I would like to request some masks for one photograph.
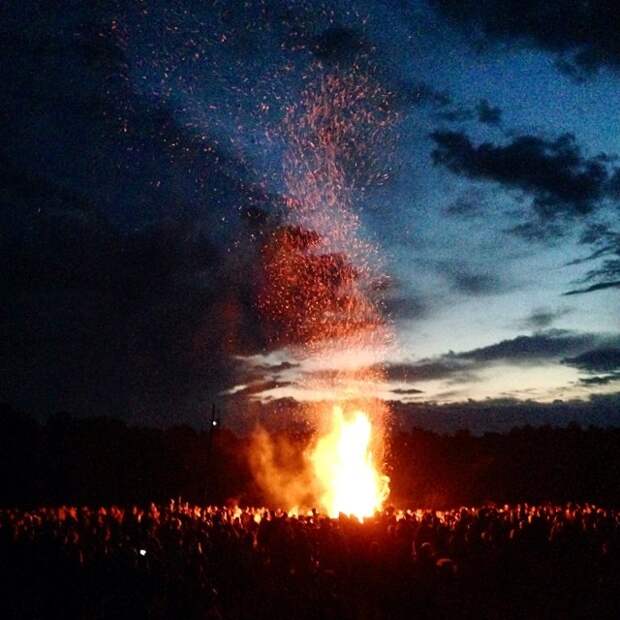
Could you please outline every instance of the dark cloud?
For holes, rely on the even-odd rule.
[[[385,315],[396,321],[401,320],[408,320],[421,319],[427,317],[430,310],[429,306],[426,300],[419,296],[409,294],[407,295],[391,296],[384,299],[382,304]]]
[[[620,256],[620,233],[617,233],[607,226],[598,224],[594,224],[586,227],[581,236],[580,241],[582,245],[590,246],[591,250],[587,256],[574,259],[565,264],[568,266],[578,265],[591,262],[597,259],[611,257],[615,255]]]
[[[539,308],[533,310],[526,318],[519,322],[519,326],[524,329],[541,330],[549,328],[554,322],[570,313],[572,311],[568,308],[560,308],[556,309],[544,308]]]
[[[567,228],[564,222],[544,220],[545,219],[536,218],[518,224],[508,228],[504,231],[510,234],[529,242],[547,242],[551,243],[567,234]]]
[[[552,141],[530,135],[518,136],[505,146],[486,142],[476,146],[464,132],[437,131],[430,135],[436,144],[432,154],[434,164],[443,166],[453,172],[470,178],[496,182],[509,189],[516,189],[532,196],[534,210],[541,220],[552,220],[560,214],[583,216],[593,212],[605,197],[609,174],[601,158],[584,158],[572,134],[565,134]]]
[[[430,108],[433,112],[433,118],[441,122],[452,123],[459,123],[477,120],[481,123],[491,126],[501,126],[502,114],[501,108],[492,105],[487,99],[483,99],[475,106],[463,105],[454,100],[448,91],[435,89],[424,81],[414,82],[402,81],[395,86],[396,98],[403,104]]]
[[[481,297],[505,293],[513,288],[513,284],[510,280],[510,275],[503,274],[498,263],[476,262],[476,256],[459,256],[451,259],[420,258],[416,261],[416,265],[427,272],[431,272],[443,280],[441,289],[449,289],[449,292],[464,296]],[[421,303],[425,304],[430,308],[431,302],[421,299]]]
[[[258,176],[233,142],[228,126],[221,128],[215,116],[197,127],[187,121],[188,83],[179,84],[200,66],[215,74],[219,69],[211,60],[215,49],[188,40],[187,31],[168,36],[166,62],[157,41],[158,15],[156,6],[148,20],[123,19],[124,9],[116,3],[68,10],[47,1],[33,14],[23,2],[7,15],[11,26],[0,38],[3,55],[1,107],[3,120],[0,130],[4,152],[0,154],[0,260],[11,267],[0,283],[4,306],[0,313],[0,345],[1,397],[38,413],[61,408],[84,414],[112,414],[155,423],[169,423],[178,419],[200,423],[202,412],[223,388],[235,384],[244,367],[238,356],[270,350],[255,303],[261,283],[258,255],[265,236],[277,227],[277,200],[260,187]],[[194,64],[190,73],[172,57],[179,52]],[[217,102],[237,110],[241,94]],[[164,71],[178,76],[178,82],[157,79]],[[218,85],[220,96],[226,79],[206,81]],[[229,125],[239,118],[230,113]],[[166,96],[176,86],[174,99]]]
[[[602,288],[610,288],[617,287],[619,283],[618,278],[620,278],[620,235],[615,234],[615,241],[605,247],[600,247],[591,255],[590,260],[604,256],[604,260],[596,267],[590,269],[579,283],[585,283],[594,282],[595,284],[590,286],[588,292],[591,290],[599,290]]]
[[[586,245],[594,245],[597,249],[596,254],[589,256],[584,259],[580,259],[568,264],[575,264],[596,258],[604,253],[609,253],[614,251],[620,244],[620,234],[612,229],[608,224],[600,223],[591,223],[583,229],[580,238],[580,243]]]
[[[598,284],[617,285],[617,282],[610,282],[609,280],[620,275],[620,251],[617,249],[615,253],[618,255],[618,258],[604,260],[600,266],[589,271],[586,275],[584,281],[604,281]]]
[[[429,106],[433,108],[443,108],[452,104],[453,100],[450,94],[444,90],[441,91],[434,88],[424,81],[414,82],[401,82],[397,90],[400,96],[407,104],[418,106]]]
[[[409,362],[387,364],[384,369],[388,381],[412,383],[437,380],[444,380],[454,383],[465,383],[478,380],[477,373],[485,368],[500,363],[530,365],[549,362],[558,362],[566,357],[579,355],[599,345],[620,343],[620,336],[604,336],[588,333],[579,333],[566,330],[551,329],[528,336],[524,335],[487,346],[458,353],[451,352],[438,357]]]
[[[574,367],[588,375],[580,378],[580,383],[588,387],[606,385],[620,380],[620,347],[609,347],[589,350],[574,357],[566,358],[563,361],[564,364]]]
[[[616,374],[598,376],[586,377],[580,379],[580,384],[588,386],[594,386],[607,385],[613,382],[620,381],[620,373]]]
[[[614,172],[610,178],[608,185],[608,190],[611,195],[615,198],[620,199],[620,168],[615,168]]]
[[[498,363],[531,365],[548,362],[558,362],[564,358],[580,355],[595,347],[609,345],[614,347],[620,344],[620,336],[607,336],[588,333],[579,333],[566,330],[551,329],[528,336],[520,336],[484,347],[457,353],[451,352],[438,357],[417,361],[389,364],[385,368],[386,376],[389,381],[412,383],[436,380],[446,380],[452,383],[464,383],[477,380],[477,374],[480,370]]]
[[[482,99],[476,107],[479,122],[489,125],[496,126],[501,125],[502,116],[502,112],[501,108],[491,105],[486,99]]]
[[[578,333],[566,330],[551,329],[544,332],[540,332],[530,336],[519,336],[513,339],[505,340],[495,344],[456,354],[459,359],[488,363],[502,361],[514,363],[531,363],[557,359],[570,354],[580,352],[593,345],[602,338],[598,335],[586,333]]]
[[[411,383],[449,379],[456,382],[466,382],[476,379],[472,373],[471,364],[458,358],[455,354],[449,354],[437,358],[425,359],[415,362],[391,363],[383,367],[387,381]]]
[[[475,218],[483,215],[489,206],[489,202],[487,192],[475,187],[463,191],[460,196],[444,210],[449,215],[464,218]]]
[[[574,357],[564,359],[563,362],[568,365],[572,366],[581,370],[593,373],[610,372],[620,372],[620,348],[601,348],[588,351]]]
[[[491,126],[499,126],[501,123],[502,112],[501,108],[491,105],[488,100],[483,99],[474,107],[452,104],[450,108],[448,105],[442,105],[434,115],[437,120],[449,123],[461,123],[476,120],[483,124]]]
[[[449,215],[467,218],[479,217],[483,212],[483,210],[478,202],[462,196],[458,198],[446,208],[446,213]]]
[[[473,296],[481,296],[497,294],[505,290],[506,286],[497,275],[489,273],[474,273],[458,270],[451,274],[454,287],[458,292]]]
[[[593,262],[599,259],[603,259],[599,264],[588,271],[585,276],[574,283],[582,287],[567,291],[564,295],[575,295],[620,287],[620,234],[610,227],[604,224],[593,224],[586,228],[580,240],[582,244],[590,246],[590,253],[585,257],[572,260],[566,265],[576,265]]]
[[[176,415],[198,423],[204,407],[224,386],[234,384],[243,364],[235,356],[266,351],[270,348],[255,306],[260,279],[256,260],[261,238],[259,227],[240,218],[235,228],[242,250],[228,253],[211,235],[211,229],[204,221],[164,220],[129,231],[118,230],[91,203],[43,178],[19,177],[14,168],[5,164],[0,175],[11,182],[1,210],[20,214],[0,244],[0,259],[10,267],[0,286],[5,305],[0,314],[0,367],[3,375],[2,398],[37,412],[62,408],[78,413],[123,415],[156,423],[171,423]],[[248,200],[241,193],[236,196],[242,202]]]
[[[570,290],[564,293],[565,296],[576,295],[594,292],[601,290],[609,289],[620,288],[620,280],[614,281],[603,282],[591,285],[584,288]]]
[[[620,26],[620,8],[617,3],[606,0],[590,0],[586,2],[549,2],[545,0],[432,0],[433,4],[456,24],[462,26],[480,42],[516,42],[555,54],[561,69],[576,77],[587,75],[605,66],[616,71],[620,70],[620,43],[617,36]]]
[[[421,264],[436,271],[446,282],[452,291],[462,295],[479,297],[499,294],[505,292],[511,288],[511,284],[506,280],[501,272],[497,268],[497,264],[492,266],[471,264],[462,256],[454,260],[432,260],[420,261]]]
[[[367,370],[371,372],[379,371],[388,383],[401,385],[389,390],[397,396],[415,395],[421,392],[414,384],[434,381],[442,382],[447,386],[455,386],[459,388],[441,392],[436,395],[437,399],[466,395],[467,384],[480,381],[483,372],[498,365],[537,366],[545,364],[562,364],[570,365],[590,374],[605,372],[605,376],[579,381],[584,386],[604,385],[616,380],[618,369],[618,355],[620,351],[620,334],[608,334],[580,333],[567,330],[550,329],[546,331],[506,340],[484,347],[456,353],[452,351],[440,356],[413,361],[394,362],[355,371],[341,371],[337,369],[326,369],[305,373],[307,377],[317,381],[331,382],[338,380],[359,378]]]
[[[590,253],[585,257],[570,261],[567,265],[576,265],[593,262],[599,259],[603,259],[598,265],[589,270],[583,278],[575,283],[583,285],[564,294],[572,295],[592,292],[605,289],[616,288],[620,287],[620,233],[603,224],[595,224],[587,227],[581,238],[581,244],[590,246]]]
[[[359,59],[360,55],[371,53],[374,49],[372,45],[360,31],[352,28],[341,26],[334,26],[325,30],[313,40],[310,47],[314,55],[321,60],[332,62],[351,61],[355,59]]]

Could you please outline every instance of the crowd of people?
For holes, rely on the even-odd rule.
[[[500,618],[620,618],[620,512],[588,504],[495,506],[465,507],[448,511],[387,509],[362,521],[349,517],[328,518],[314,511],[300,516],[276,510],[193,506],[177,500],[165,505],[90,508],[70,506],[0,511],[1,617],[6,618],[88,618],[269,619]]]

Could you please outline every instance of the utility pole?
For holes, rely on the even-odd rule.
[[[209,493],[212,489],[213,473],[213,443],[215,434],[219,428],[221,420],[219,413],[216,408],[215,404],[212,404],[211,415],[208,432],[207,443],[207,457],[206,461],[207,465],[207,469],[205,479],[205,504],[209,503]]]

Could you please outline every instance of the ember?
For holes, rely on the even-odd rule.
[[[356,192],[363,192],[366,186],[379,184],[386,178],[385,159],[375,157],[378,145],[385,154],[383,136],[395,118],[389,110],[389,96],[359,66],[344,75],[337,71],[326,73],[318,64],[299,104],[290,106],[285,116],[283,136],[287,146],[284,167],[288,211],[287,222],[270,237],[263,249],[265,284],[259,303],[272,328],[273,339],[316,367],[330,367],[336,355],[349,350],[353,359],[372,358],[380,362],[392,336],[390,326],[382,314],[379,294],[387,280],[380,271],[381,261],[377,247],[362,238],[359,212],[354,208]],[[310,372],[302,387],[327,391],[337,402],[356,397],[356,409],[348,414],[335,405],[330,423],[323,427],[305,456],[305,471],[299,473],[298,480],[312,480],[313,504],[333,517],[340,512],[366,518],[381,508],[389,492],[389,478],[380,472],[379,455],[383,455],[382,435],[386,408],[371,403],[372,394],[360,392],[383,381],[380,364],[374,363],[369,371],[347,368],[317,380]],[[281,478],[273,472],[259,472],[260,481]],[[302,507],[297,493],[288,498],[288,506]],[[265,450],[264,437],[259,449]],[[272,458],[261,458],[267,464]]]

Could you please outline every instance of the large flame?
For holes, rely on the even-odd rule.
[[[320,500],[322,507],[329,516],[334,517],[341,513],[352,515],[361,518],[370,516],[380,509],[389,492],[389,478],[379,472],[374,462],[371,449],[372,425],[370,418],[365,412],[358,410],[346,417],[340,406],[334,406],[331,429],[319,439],[310,456],[316,478],[323,490]]]

